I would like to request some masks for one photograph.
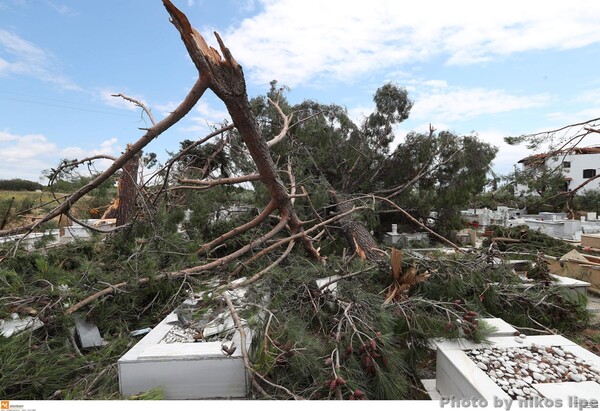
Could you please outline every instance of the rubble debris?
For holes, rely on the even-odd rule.
[[[104,342],[100,334],[98,327],[93,323],[85,319],[84,317],[77,315],[75,318],[75,338],[78,345],[81,349],[83,349],[102,346]]]
[[[36,317],[27,316],[27,317],[21,319],[17,313],[12,313],[9,320],[0,319],[0,333],[3,337],[8,338],[15,334],[25,330],[30,329],[33,331],[38,329],[44,326],[44,323]]]
[[[144,335],[150,332],[153,329],[150,327],[146,327],[146,328],[135,330],[130,333],[130,336],[134,337]]]

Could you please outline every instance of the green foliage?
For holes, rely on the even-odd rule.
[[[600,190],[588,190],[577,194],[574,198],[574,209],[584,211],[591,212],[595,212],[600,211]]]
[[[480,194],[488,182],[487,176],[491,169],[492,162],[498,149],[480,140],[475,136],[457,136],[445,130],[436,134],[427,135],[412,132],[407,135],[405,141],[398,146],[385,166],[382,179],[386,187],[398,187],[406,184],[427,168],[433,169],[402,193],[401,204],[423,218],[428,218],[430,211],[437,211],[438,217],[436,228],[442,232],[447,232],[452,229],[461,228],[463,224],[460,218],[460,210],[471,204],[476,195]]]
[[[0,397],[7,399],[48,399],[58,391],[63,399],[119,399],[116,361],[138,340],[128,334],[133,330],[155,325],[181,301],[188,289],[185,280],[168,279],[152,280],[141,286],[136,286],[137,279],[146,276],[152,277],[159,273],[158,267],[162,263],[164,269],[176,269],[182,262],[182,245],[166,235],[161,239],[143,244],[145,253],[140,249],[142,245],[126,235],[117,235],[105,242],[80,241],[38,252],[19,252],[13,257],[5,258],[0,264],[0,293],[7,303],[0,305],[0,318],[7,318],[11,312],[36,315],[45,325],[34,332],[25,331],[9,338],[0,337]],[[71,341],[72,317],[65,314],[63,310],[109,284],[117,284],[127,280],[131,286],[93,302],[82,313],[97,325],[107,345],[78,353]],[[141,396],[146,399],[160,398],[160,393],[157,391]]]
[[[586,301],[585,297],[547,281],[540,281],[523,287],[521,279],[505,266],[494,267],[479,256],[456,259],[439,258],[420,261],[433,274],[429,281],[416,287],[414,292],[422,295],[426,298],[439,301],[458,301],[469,310],[485,315],[501,318],[512,325],[537,329],[541,326],[554,329],[566,333],[575,333],[588,324],[589,315],[586,309]]]
[[[161,386],[156,388],[140,394],[129,397],[130,400],[160,400],[164,399],[164,390]]]
[[[0,369],[0,396],[5,399],[33,400],[42,399],[48,399],[56,390],[64,390],[85,364],[83,358],[77,356],[65,343],[66,339],[45,339],[41,332],[24,332],[9,338],[0,337],[0,361],[3,365]]]
[[[344,399],[352,398],[358,389],[369,399],[415,399],[411,386],[419,364],[429,352],[428,339],[439,337],[454,338],[465,336],[475,341],[483,341],[489,330],[470,315],[473,310],[480,316],[487,314],[485,299],[490,281],[503,279],[507,273],[487,266],[485,259],[461,258],[446,260],[406,260],[405,269],[415,264],[419,273],[427,271],[431,274],[431,279],[410,289],[410,294],[398,303],[385,305],[383,292],[390,284],[392,275],[384,270],[366,267],[359,263],[334,272],[330,268],[314,266],[305,260],[294,257],[284,266],[275,270],[265,285],[271,290],[273,296],[259,333],[254,336],[251,357],[258,372],[295,393],[313,399],[335,399],[339,390]],[[347,270],[364,272],[360,275],[338,281],[336,295],[317,288],[313,278],[345,274]],[[284,393],[265,386],[270,395],[280,398],[286,398]],[[331,266],[338,265],[339,261],[330,261]],[[453,275],[456,268],[460,273]]]
[[[530,213],[536,213],[542,211],[552,211],[557,212],[565,209],[570,198],[571,197],[567,196],[565,178],[560,168],[550,168],[543,162],[528,164],[524,170],[516,171],[508,177],[513,181],[513,183],[521,188],[521,192],[515,194],[521,197],[521,201],[527,208]],[[521,187],[525,187],[524,192]]]
[[[531,230],[526,226],[520,226],[512,227],[490,226],[491,236],[494,238],[499,237],[520,240],[519,243],[507,243],[500,241],[497,244],[500,251],[511,252],[516,253],[535,254],[539,252],[560,258],[565,254],[574,249],[574,245],[568,243],[559,239],[556,239],[538,231]],[[490,239],[485,239],[483,244],[484,248],[490,246]]]

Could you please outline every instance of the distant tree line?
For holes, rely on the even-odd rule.
[[[0,180],[0,190],[21,191],[33,191],[40,190],[44,187],[39,183],[22,179],[11,179],[9,180]]]

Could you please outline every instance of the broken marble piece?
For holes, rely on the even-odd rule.
[[[33,331],[39,329],[44,325],[43,322],[36,317],[32,317],[28,316],[21,319],[17,313],[12,313],[9,320],[0,320],[0,333],[3,337],[8,338],[22,331],[29,329]]]

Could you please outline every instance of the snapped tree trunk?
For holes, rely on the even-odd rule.
[[[377,244],[368,229],[360,222],[356,220],[354,214],[349,214],[338,221],[338,224],[347,242],[357,256],[364,260],[375,262],[380,262],[386,258],[385,252],[378,248]],[[336,191],[331,186],[329,190],[338,212],[343,213],[351,210],[351,203],[347,201]]]
[[[135,209],[137,193],[137,179],[139,163],[139,155],[134,155],[123,167],[122,174],[119,180],[118,205],[116,215],[116,225],[119,226],[125,225],[129,223],[135,214]],[[126,149],[130,149],[130,145],[128,145]]]

